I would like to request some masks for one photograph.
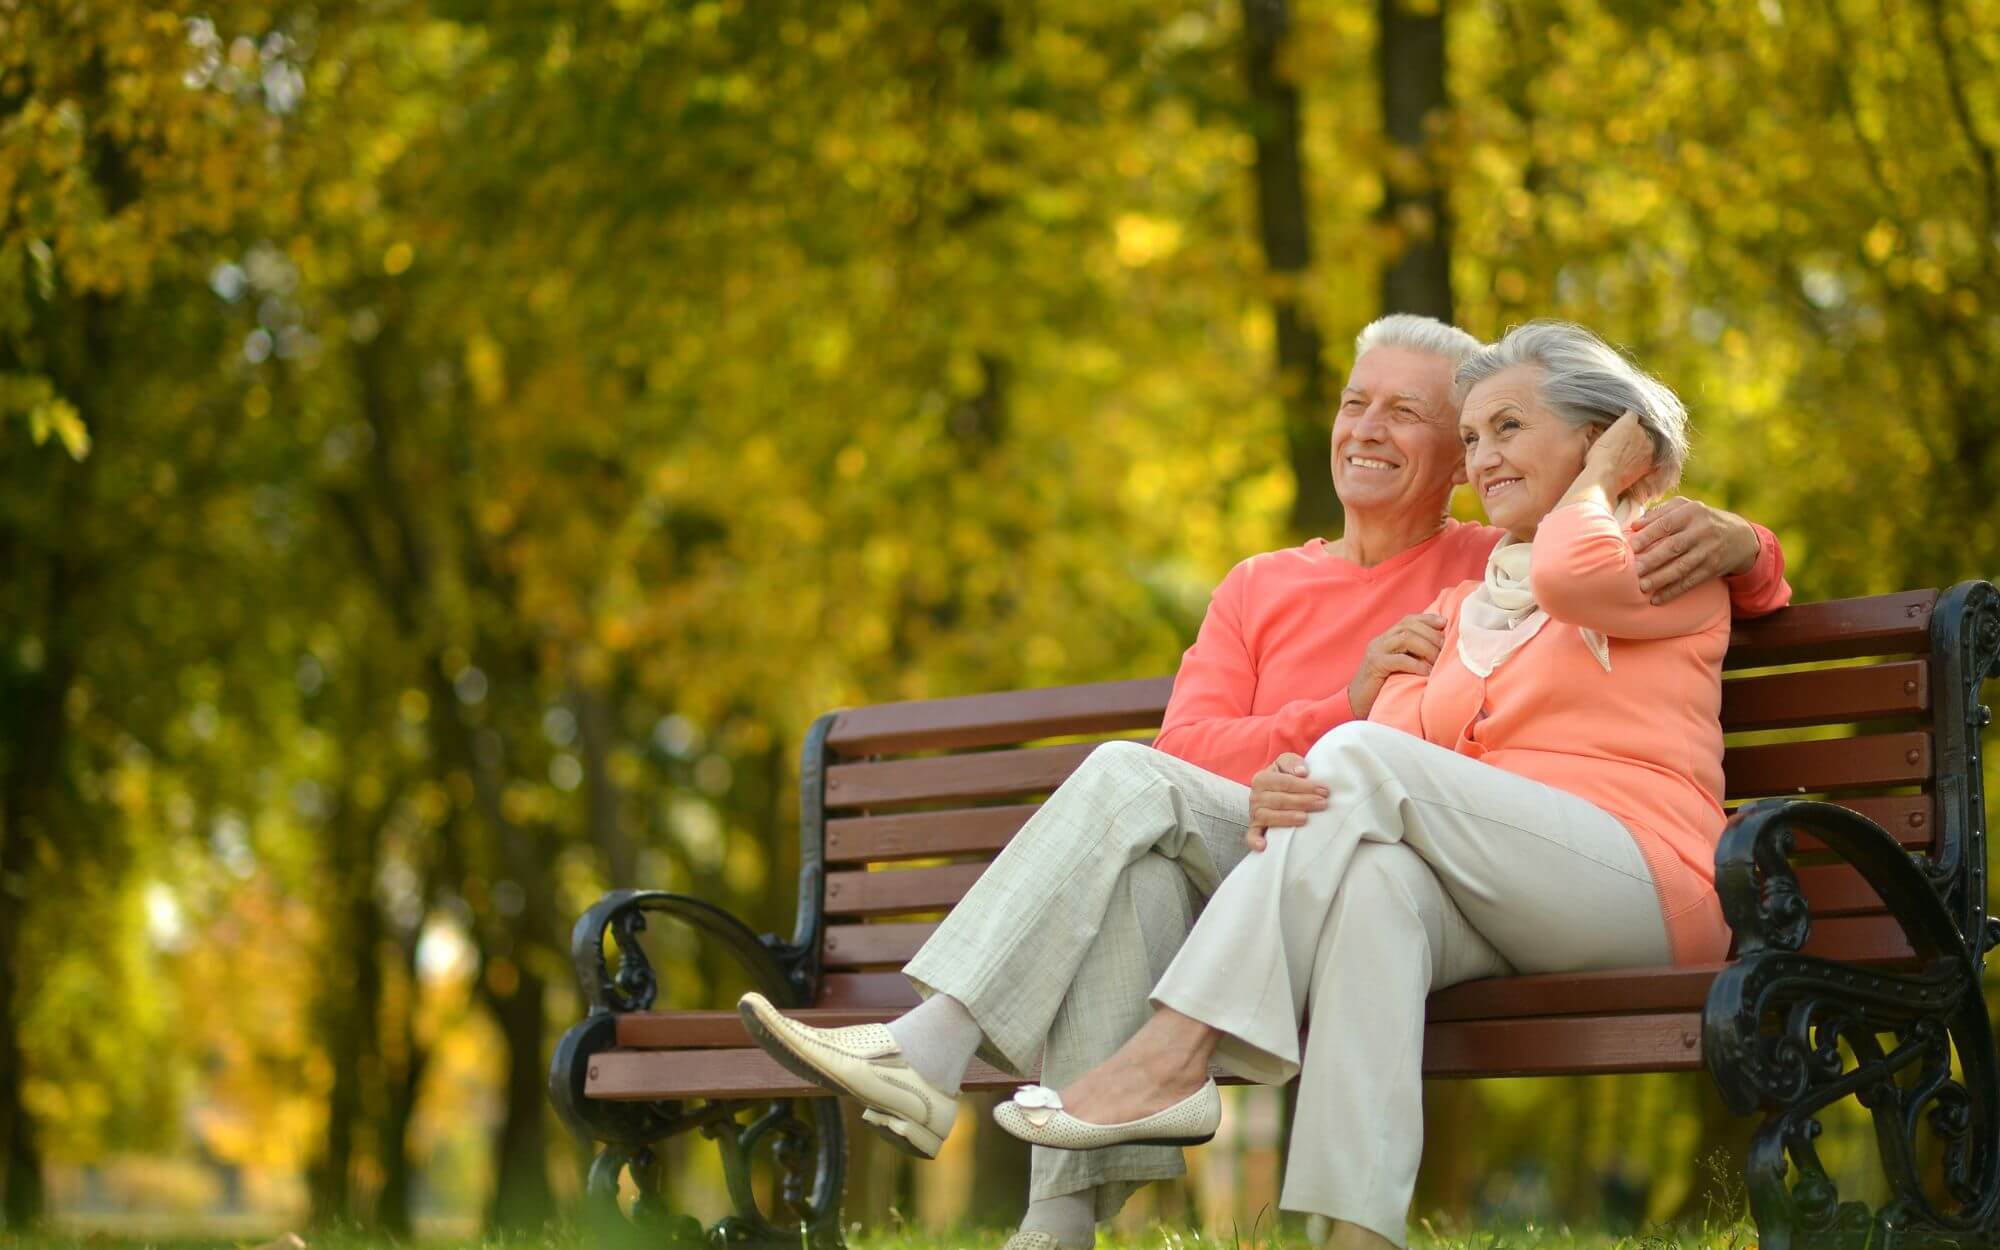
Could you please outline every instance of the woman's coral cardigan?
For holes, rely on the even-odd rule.
[[[1551,620],[1484,679],[1457,659],[1458,606],[1479,584],[1470,581],[1442,592],[1428,609],[1448,619],[1443,651],[1429,676],[1395,675],[1383,685],[1368,718],[1586,799],[1618,819],[1634,837],[1652,871],[1676,964],[1715,962],[1725,957],[1730,936],[1713,889],[1713,851],[1724,823],[1720,666],[1730,638],[1730,596],[1721,581],[1712,581],[1667,604],[1654,606],[1640,589],[1628,535],[1602,505],[1585,502],[1560,507],[1543,520],[1535,538],[1531,582],[1537,601]],[[1609,637],[1610,670],[1602,668],[1580,635],[1589,628]]]

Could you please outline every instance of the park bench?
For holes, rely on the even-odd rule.
[[[1726,964],[1484,979],[1441,990],[1429,999],[1423,1070],[1431,1078],[1709,1070],[1734,1111],[1765,1114],[1749,1149],[1748,1195],[1764,1248],[1991,1242],[2000,1218],[2000,1077],[1979,978],[1985,952],[2000,936],[1986,910],[1981,681],[2000,674],[2000,592],[1979,581],[1948,589],[1806,604],[1735,626],[1724,688],[1727,800],[1734,813],[1717,851],[1718,887],[1736,942]],[[711,903],[669,893],[621,890],[606,895],[576,925],[572,952],[590,1013],[561,1040],[550,1078],[555,1107],[583,1143],[602,1143],[588,1183],[593,1203],[615,1213],[621,1173],[629,1172],[640,1195],[633,1218],[661,1210],[658,1141],[697,1128],[718,1143],[735,1213],[714,1231],[740,1244],[837,1244],[845,1142],[836,1103],[753,1048],[734,1010],[654,1011],[656,978],[638,939],[650,916],[671,916],[723,944],[756,988],[824,1026],[887,1020],[918,1001],[898,971],[1033,811],[1102,738],[1157,727],[1172,685],[1161,678],[872,706],[827,713],[807,733],[801,770],[800,891],[793,937],[758,936]],[[1821,1109],[1852,1096],[1872,1112],[1891,1201],[1877,1209],[1841,1199],[1813,1149]],[[1006,1089],[1019,1079],[975,1062],[967,1090]],[[752,1180],[752,1157],[771,1159],[773,1181]]]

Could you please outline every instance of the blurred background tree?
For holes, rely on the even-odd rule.
[[[1431,311],[1489,337],[1532,315],[1577,318],[1625,345],[1688,397],[1701,429],[1688,489],[1774,526],[1808,597],[1947,583],[2000,568],[1993,497],[2000,374],[2000,5],[1991,0],[1423,0],[671,2],[562,7],[410,0],[364,5],[230,0],[193,9],[0,3],[0,1035],[0,1223],[100,1213],[120,1192],[408,1232],[422,1219],[533,1227],[579,1184],[542,1096],[547,1046],[576,1007],[563,951],[568,919],[610,884],[692,890],[782,931],[792,907],[793,751],[814,713],[848,703],[1169,672],[1232,561],[1340,524],[1325,472],[1326,408],[1359,327],[1385,310]],[[1709,1191],[1697,1161],[1741,1132],[1691,1078],[1448,1086],[1434,1090],[1421,1210],[1638,1220],[1699,1211]],[[1022,1160],[982,1133],[973,1165],[926,1180],[889,1155],[857,1158],[854,1209],[1006,1218]],[[1240,1133],[1158,1210],[1248,1223],[1276,1106],[1243,1096]],[[667,938],[676,1005],[704,1003],[725,970]],[[692,1202],[713,1181],[678,1156]]]

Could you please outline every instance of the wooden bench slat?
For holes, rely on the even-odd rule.
[[[1159,726],[1172,690],[1173,677],[1165,676],[1123,681],[1022,690],[869,706],[840,712],[828,733],[828,746],[845,757],[876,755],[1018,743],[1059,736],[1104,733]]]
[[[1442,1022],[1425,1026],[1424,1076],[1437,1078],[1533,1075],[1569,1075],[1692,1070],[1701,1067],[1701,1013],[1697,1011],[1656,1015],[1575,1016]]]
[[[1021,804],[999,807],[916,812],[888,816],[840,818],[828,821],[827,860],[832,865],[884,862],[949,855],[996,854],[1040,805]],[[1927,848],[1933,839],[1932,796],[1921,794],[1842,797],[1840,803],[1876,822],[1907,848]],[[1817,839],[1801,836],[1800,850],[1824,849]]]
[[[900,967],[911,959],[939,926],[936,922],[831,925],[826,929],[823,950],[825,968],[842,969],[862,967]]]
[[[826,910],[830,916],[864,916],[950,909],[986,869],[990,861],[878,872],[837,872],[828,874],[825,890]]]
[[[989,865],[985,862],[883,872],[845,872],[829,874],[827,888],[827,913],[834,917],[871,916],[948,910],[960,900]],[[831,925],[825,944],[828,964],[888,963],[915,953],[903,951],[906,944],[935,929],[935,925]],[[1841,864],[1801,868],[1799,877],[1814,914],[1835,915],[1882,910],[1882,903],[1854,870]]]
[[[1816,919],[1881,913],[1886,910],[1885,904],[1857,870],[1843,862],[1796,868],[1801,889],[1808,901],[1811,914]]]
[[[1486,978],[1465,982],[1431,993],[1426,1006],[1426,1020],[1431,1023],[1544,1015],[1653,1013],[1700,1010],[1715,976],[1726,964],[1682,966]]]
[[[825,799],[828,809],[847,809],[917,802],[984,799],[1053,792],[1082,762],[1098,744],[1078,744],[893,761],[833,765],[826,770]]]
[[[1041,805],[1019,804],[1008,806],[911,813],[887,816],[831,818],[827,823],[827,862],[831,864],[861,863],[998,851]]]
[[[850,808],[1051,793],[1098,745],[1085,743],[966,755],[840,765],[828,769],[825,792],[829,808]],[[1727,794],[1731,798],[1882,787],[1928,781],[1931,770],[1929,734],[1917,731],[1815,741],[1731,747],[1724,753]]]
[[[894,971],[827,973],[820,978],[819,996],[814,1006],[835,1009],[892,1009],[898,1011],[917,1005],[920,999],[905,977]]]
[[[1866,963],[1895,962],[1911,958],[1912,953],[1902,929],[1892,917],[1881,913],[1815,919],[1804,951],[1808,954],[1847,962]],[[845,1009],[907,1009],[919,1001],[906,979],[896,971],[831,972],[821,977],[821,991],[816,1007]],[[922,942],[915,931],[935,926],[889,926],[906,932],[900,940],[914,940],[910,953]]]
[[[751,1047],[752,1043],[739,1013],[735,1010],[673,1011],[626,1013],[616,1017],[616,1046],[633,1049],[726,1049]],[[787,1011],[787,1015],[819,1028],[834,1028],[892,1020],[897,1013],[880,1009],[807,1009]]]
[[[1425,1010],[1428,1022],[1568,1015],[1656,1014],[1699,1010],[1717,973],[1725,964],[1678,968],[1646,968],[1479,979],[1431,994]],[[753,1045],[737,1011],[635,1012],[617,1017],[616,1044],[627,1049],[742,1049]],[[810,1008],[788,1011],[786,1015],[822,1029],[893,1020],[899,1008]]]
[[[1920,653],[1929,651],[1929,626],[1938,591],[1932,589],[1797,605],[1760,619],[1734,622],[1725,667],[1731,669],[1867,656]]]
[[[615,1101],[644,1101],[686,1098],[830,1097],[822,1088],[794,1075],[762,1051],[754,1049],[707,1049],[703,1050],[613,1050],[591,1057],[585,1083],[586,1097]],[[975,1058],[964,1077],[963,1088],[979,1090],[1004,1089],[1020,1086],[1021,1080]]]
[[[1929,708],[1928,662],[1922,659],[1869,666],[1762,675],[1725,681],[1722,686],[1721,721],[1726,731],[1762,730],[1917,715]]]
[[[1676,1012],[1652,1015],[1584,1016],[1438,1022],[1425,1026],[1424,1076],[1438,1078],[1686,1070],[1700,1065],[1700,1013]],[[824,1097],[825,1090],[790,1073],[761,1050],[748,1049],[612,1050],[591,1057],[584,1087],[587,1096],[615,1102],[686,1098]],[[962,1082],[966,1090],[1008,1089],[1022,1080],[975,1059]]]
[[[858,872],[830,874],[828,881],[828,914],[835,916],[859,916],[948,910],[986,869],[983,863],[877,873]],[[824,956],[829,967],[901,964],[909,959],[936,928],[935,923],[828,926]],[[1814,916],[1823,918],[1884,911],[1884,904],[1856,870],[1843,863],[1803,866],[1797,874]]]
[[[1923,783],[1931,778],[1930,734],[1918,731],[1834,739],[1732,747],[1725,751],[1726,794],[1731,799],[1873,788]]]
[[[1802,953],[1840,962],[1873,963],[1897,962],[1913,958],[1914,954],[1899,923],[1887,914],[1814,920]]]
[[[1935,826],[1932,816],[1934,805],[1933,796],[1927,793],[1875,796],[1844,796],[1837,800],[1840,804],[1874,821],[1906,848],[1927,849],[1934,840]],[[1825,850],[1824,843],[1814,836],[1800,836],[1797,843],[1800,851]]]
[[[903,923],[841,924],[827,926],[824,942],[824,966],[834,971],[864,968],[899,968],[910,960],[937,929],[937,921]],[[1842,917],[1879,915],[1885,909],[1880,899],[1853,868],[1842,864],[1811,865],[1799,869],[1799,876],[1814,915],[1824,923]],[[1907,949],[1898,946],[1878,958],[1899,958]],[[1639,999],[1632,1004],[1634,1010],[1649,1009],[1650,999]],[[1802,849],[1812,849],[1810,839],[1801,839]],[[1538,1005],[1537,1012],[1555,1010]]]

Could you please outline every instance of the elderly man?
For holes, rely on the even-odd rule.
[[[1098,749],[1022,829],[904,971],[927,1001],[891,1024],[820,1031],[786,1019],[757,994],[744,997],[743,1017],[762,1047],[794,1071],[864,1105],[863,1119],[902,1151],[933,1158],[953,1124],[960,1081],[974,1053],[1059,1088],[1111,1055],[1149,1017],[1148,995],[1191,929],[1203,903],[1245,853],[1250,777],[1284,755],[1304,752],[1332,727],[1363,717],[1388,674],[1429,671],[1445,622],[1415,614],[1445,588],[1481,577],[1502,530],[1450,520],[1448,498],[1465,473],[1452,374],[1481,345],[1469,334],[1428,318],[1398,314],[1364,329],[1332,429],[1330,470],[1347,519],[1342,537],[1250,557],[1225,577],[1183,662],[1156,746],[1113,741]],[[1726,574],[1736,612],[1747,616],[1774,610],[1788,599],[1779,548],[1769,533],[1729,514],[1677,499],[1639,519],[1640,570],[1659,601]],[[1139,1184],[1184,1173],[1180,1149],[1148,1144],[1085,1152],[1035,1149],[1029,1209],[1004,1250],[1082,1250]],[[1106,906],[1097,914],[1060,913],[1049,905],[1049,846],[1091,844]]]

